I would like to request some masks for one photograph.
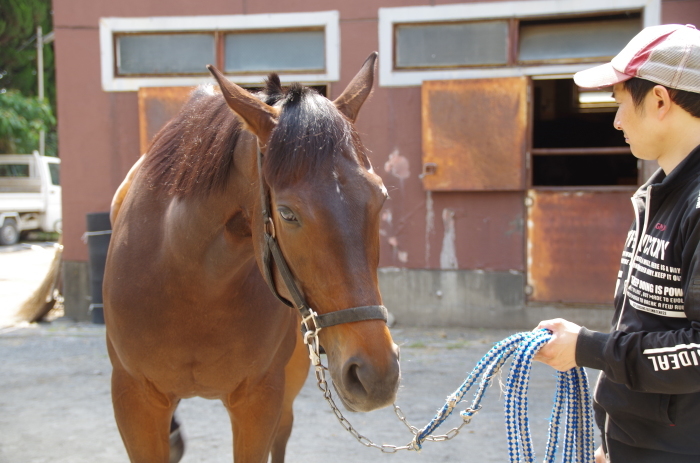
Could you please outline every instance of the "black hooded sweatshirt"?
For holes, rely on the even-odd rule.
[[[578,365],[602,370],[595,390],[594,405],[597,423],[606,436],[632,446],[682,454],[700,455],[700,146],[689,154],[668,176],[660,169],[631,197],[636,216],[625,243],[615,294],[612,330],[609,334],[594,332],[582,327],[576,347],[576,361]]]

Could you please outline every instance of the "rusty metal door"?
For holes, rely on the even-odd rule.
[[[526,202],[528,207],[527,246],[527,273],[529,300],[535,302],[554,303],[558,302],[569,303],[610,304],[612,300],[623,247],[633,216],[630,197],[636,191],[632,188],[613,190],[529,190]]]
[[[529,118],[528,98],[530,85],[527,77],[463,80],[424,81],[422,89],[423,164],[425,169],[422,176],[425,189],[436,191],[520,191],[526,189],[526,172],[525,157],[528,144]]]
[[[533,130],[530,104],[531,80],[527,77],[424,82],[422,89],[423,154],[424,170],[422,177],[425,189],[437,192],[476,192],[485,199],[496,192],[522,191],[527,207],[523,219],[527,224],[522,268],[526,269],[528,302],[544,303],[608,304],[612,301],[622,247],[633,216],[629,199],[636,187],[541,188],[529,190],[531,172],[527,162]]]
[[[194,87],[145,87],[138,90],[138,98],[140,148],[142,153],[146,152],[154,136],[171,118],[177,114],[183,105],[188,99]]]

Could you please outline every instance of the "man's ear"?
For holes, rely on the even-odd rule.
[[[661,120],[666,117],[671,108],[672,101],[666,87],[659,85],[655,85],[652,90],[648,96],[652,99],[654,109],[659,120]]]

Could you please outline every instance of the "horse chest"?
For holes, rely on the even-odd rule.
[[[159,389],[183,397],[199,396],[207,398],[216,397],[223,393],[237,388],[241,383],[283,368],[293,351],[293,339],[298,328],[296,317],[288,308],[275,303],[256,307],[247,303],[232,304],[230,298],[226,303],[216,304],[212,301],[201,301],[180,305],[174,302],[163,305],[169,309],[158,318],[151,317],[147,320],[139,316],[140,309],[132,311],[119,317],[121,323],[113,323],[108,329],[124,365],[138,375],[142,375],[154,381]],[[140,310],[149,310],[145,305]]]
[[[161,381],[163,390],[168,390],[178,396],[184,398],[196,396],[213,399],[218,398],[237,389],[243,384],[251,382],[255,383],[272,372],[281,371],[283,364],[280,357],[286,358],[286,355],[269,355],[271,353],[239,351],[235,349],[223,353],[219,350],[211,350],[201,349],[193,355],[173,360],[175,367],[168,374],[163,376]]]

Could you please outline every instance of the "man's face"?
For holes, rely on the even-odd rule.
[[[617,104],[619,105],[614,121],[614,127],[623,132],[625,138],[625,142],[629,144],[632,154],[639,159],[648,160],[656,160],[660,154],[656,148],[655,138],[656,128],[653,123],[653,118],[648,116],[647,105],[654,102],[650,99],[651,93],[646,95],[645,99],[639,107],[635,107],[631,94],[625,88],[623,83],[613,85],[613,95]]]

